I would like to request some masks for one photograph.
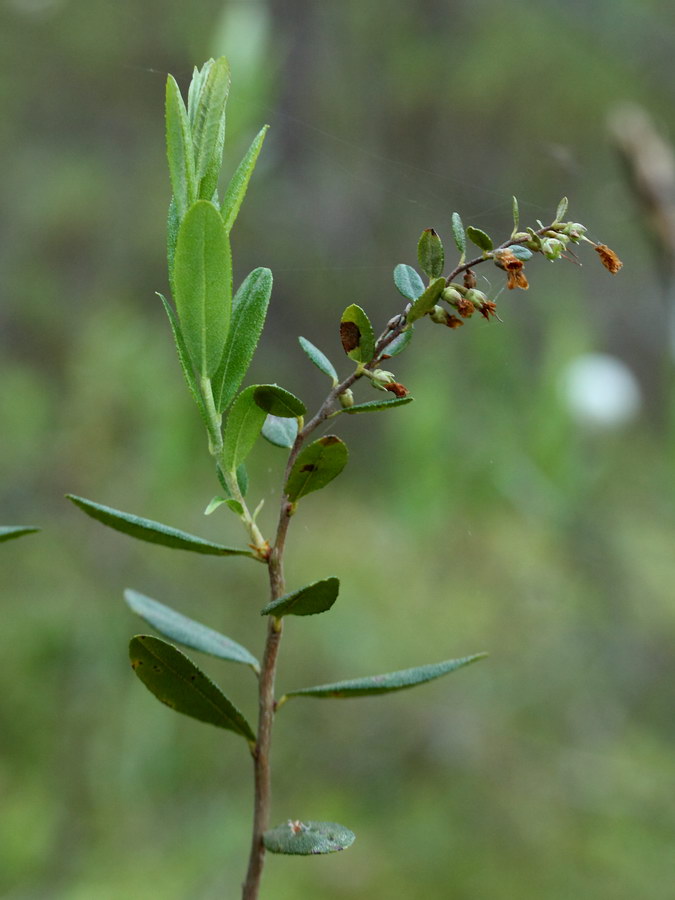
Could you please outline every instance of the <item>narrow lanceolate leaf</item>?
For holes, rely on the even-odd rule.
[[[260,385],[251,385],[240,393],[233,404],[227,418],[224,432],[223,461],[227,471],[234,472],[249,454],[260,432],[266,417],[266,412],[255,402],[254,395]]]
[[[339,475],[347,463],[348,451],[344,442],[334,435],[329,435],[315,441],[303,449],[297,457],[289,475],[285,490],[289,500],[295,502],[305,495],[322,488]]]
[[[328,358],[316,347],[301,335],[298,340],[303,350],[315,366],[332,380],[334,385],[338,383],[338,376],[334,367]]]
[[[170,323],[176,346],[179,362],[189,389],[196,404],[205,423],[208,423],[208,417],[200,391],[193,371],[192,366],[182,333],[179,321],[174,311],[166,299],[161,293],[156,292],[163,304]]]
[[[436,278],[442,275],[444,267],[444,250],[442,242],[438,234],[432,227],[423,231],[418,244],[418,260],[421,270],[430,278]]]
[[[227,547],[195,536],[151,520],[143,518],[111,508],[72,494],[66,494],[67,498],[88,515],[103,524],[136,539],[176,549],[181,549],[209,555],[227,556],[232,555],[255,556],[250,550]]]
[[[460,216],[457,212],[453,212],[451,219],[451,222],[453,237],[458,250],[462,257],[464,257],[466,250],[466,239],[464,227]]]
[[[174,260],[173,277],[176,306],[186,347],[196,373],[201,377],[210,377],[218,370],[229,328],[231,305],[231,259],[229,242],[220,214],[213,204],[200,199],[190,207],[180,226]]]
[[[272,615],[278,618],[288,615],[306,616],[320,613],[329,610],[337,598],[339,591],[339,579],[333,576],[313,583],[286,595],[266,605],[261,611],[261,615]]]
[[[519,206],[517,198],[513,195],[512,201],[513,229],[513,234],[517,233],[519,226]]]
[[[340,337],[343,348],[347,355],[358,362],[367,363],[372,359],[375,347],[375,335],[369,319],[363,309],[355,304],[351,304],[343,313],[340,325]]]
[[[40,529],[36,527],[28,526],[0,526],[0,542],[4,542],[15,539],[28,534],[38,532]]]
[[[411,308],[407,314],[407,322],[410,324],[419,319],[432,310],[445,287],[445,278],[441,277],[433,280],[420,297],[413,303]]]
[[[343,850],[351,846],[355,839],[355,834],[347,828],[336,823],[311,821],[289,820],[288,822],[265,832],[263,836],[263,842],[267,850],[272,853],[288,855],[315,855],[331,853]]]
[[[467,237],[485,253],[491,251],[493,248],[493,244],[492,240],[487,233],[480,229],[469,225],[466,230]]]
[[[188,90],[188,96],[187,109],[190,126],[193,128],[200,93],[209,70],[215,61],[211,58],[204,63],[201,69],[195,66],[193,70],[193,75]]]
[[[188,209],[197,198],[194,157],[194,153],[186,109],[177,84],[173,76],[169,75],[166,86],[166,133],[167,153],[171,183],[179,220],[184,217]]]
[[[569,202],[567,197],[563,197],[560,201],[557,208],[555,218],[555,222],[562,222],[567,212]]]
[[[164,636],[183,645],[218,658],[247,665],[259,673],[259,661],[244,647],[222,634],[190,618],[183,615],[163,604],[131,589],[127,589],[124,593],[125,600],[130,609]]]
[[[316,686],[286,693],[286,697],[299,696],[310,696],[320,698],[345,698],[388,693],[412,687],[438,678],[485,657],[485,652],[466,657],[384,674]]]
[[[262,333],[272,289],[273,279],[270,269],[261,267],[252,271],[241,284],[233,299],[231,322],[220,365],[212,380],[214,399],[218,412],[224,412],[233,400],[245,376]]]
[[[304,415],[307,411],[306,407],[302,401],[294,395],[277,385],[262,385],[257,387],[254,393],[254,399],[258,406],[267,413],[282,418],[297,418]]]
[[[195,167],[198,184],[213,167],[214,159],[219,167],[222,156],[222,142],[224,126],[225,106],[229,92],[230,80],[229,66],[225,57],[220,57],[211,64],[201,85],[194,115],[192,130],[195,158]],[[212,184],[209,191],[200,186],[200,196],[210,200],[216,184]]]
[[[245,195],[269,126],[265,125],[258,133],[230,180],[221,204],[221,212],[228,232],[232,229]]]
[[[383,358],[396,356],[405,350],[413,337],[414,327],[409,325],[406,329],[387,346]]]
[[[293,445],[297,436],[298,430],[298,424],[297,419],[283,418],[271,415],[268,415],[263,425],[261,433],[264,438],[270,443],[276,446],[290,449]]]
[[[414,268],[405,264],[398,264],[394,270],[394,284],[399,291],[407,300],[412,301],[416,300],[425,290],[424,282]]]
[[[129,654],[132,667],[141,681],[159,700],[176,711],[241,735],[249,742],[255,741],[255,736],[250,726],[242,714],[207,676],[184,654],[172,645],[158,638],[146,635],[137,635],[130,641]]]
[[[349,414],[386,410],[395,407],[401,406],[412,402],[414,398],[411,395],[399,398],[393,398],[389,400],[376,400],[354,405],[340,411]]]

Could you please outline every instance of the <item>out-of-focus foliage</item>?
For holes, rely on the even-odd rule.
[[[312,408],[327,388],[295,340],[300,333],[342,366],[338,327],[344,306],[363,303],[376,328],[402,307],[390,274],[400,259],[414,265],[420,231],[433,226],[451,248],[451,211],[497,238],[512,230],[511,195],[519,198],[521,222],[552,215],[560,197],[624,258],[625,268],[614,280],[591,258],[584,267],[532,265],[530,292],[500,299],[503,322],[452,331],[418,324],[410,351],[390,363],[417,402],[375,418],[340,416],[333,425],[353,449],[341,486],[304,499],[289,544],[289,591],[335,570],[342,583],[329,628],[297,616],[290,624],[279,680],[281,692],[487,649],[491,659],[417,695],[353,700],[335,704],[291,703],[278,714],[274,817],[345,821],[359,836],[351,851],[304,865],[272,858],[262,894],[273,900],[413,897],[520,900],[671,898],[675,874],[672,853],[674,622],[672,363],[668,356],[668,318],[642,221],[606,139],[605,118],[618,101],[638,100],[675,139],[672,68],[675,10],[667,0],[408,2],[401,0],[256,0],[191,4],[97,0],[5,0],[0,10],[0,273],[0,521],[39,524],[41,533],[1,545],[3,689],[0,704],[0,894],[13,900],[109,900],[137,896],[141,884],[167,900],[221,897],[243,869],[250,804],[250,766],[234,740],[170,714],[138,687],[124,651],[133,620],[122,600],[122,588],[136,587],[260,651],[264,571],[245,559],[212,559],[134,543],[79,516],[62,498],[70,490],[229,545],[239,543],[235,516],[201,513],[217,488],[156,290],[165,291],[164,81],[171,70],[185,88],[195,62],[226,52],[234,75],[227,120],[232,170],[263,123],[271,126],[234,233],[237,284],[255,266],[270,266],[275,278],[270,314],[249,383],[279,380]],[[560,385],[569,364],[590,350],[611,353],[632,367],[644,398],[641,415],[613,430],[579,419]],[[251,487],[268,501],[260,520],[269,531],[281,472],[281,451],[260,445],[251,458]],[[203,667],[250,720],[255,710],[228,663],[208,659]],[[356,402],[377,398],[360,384]]]

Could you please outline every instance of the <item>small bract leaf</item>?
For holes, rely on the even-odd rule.
[[[334,385],[338,383],[338,378],[336,370],[328,358],[316,347],[301,335],[298,340],[303,350],[315,366],[332,380]]]
[[[375,335],[369,319],[363,309],[355,304],[351,304],[343,313],[340,325],[340,337],[343,348],[347,355],[358,362],[367,363],[372,359],[375,347]]]
[[[220,633],[182,614],[159,602],[131,589],[127,589],[123,592],[125,600],[130,609],[163,635],[183,645],[218,658],[247,665],[258,673],[260,667],[257,659],[244,647]]]
[[[208,424],[208,416],[204,404],[192,367],[188,352],[177,316],[167,300],[161,293],[156,292],[162,301],[165,310],[170,323],[176,347],[179,362],[189,389],[203,419]]]
[[[346,445],[337,437],[333,435],[328,435],[315,441],[303,449],[297,457],[289,475],[285,490],[290,502],[295,502],[305,495],[324,487],[340,474],[347,462],[348,452]]]
[[[4,542],[15,539],[28,534],[38,532],[40,529],[36,527],[28,526],[0,526],[0,542]]]
[[[344,698],[380,694],[406,689],[438,678],[485,657],[485,652],[465,657],[390,673],[326,684],[289,692],[285,696],[310,696],[320,698]]]
[[[414,268],[405,264],[398,264],[394,270],[394,284],[399,291],[407,300],[412,301],[416,300],[425,290],[424,282]]]
[[[250,726],[242,714],[207,676],[184,654],[172,645],[158,638],[146,635],[139,635],[132,638],[129,647],[130,660],[135,673],[148,689],[162,702],[176,711],[241,735],[249,742],[255,742],[255,736]]]
[[[526,261],[532,258],[533,254],[531,250],[524,246],[517,244],[513,244],[508,249],[516,258],[521,260]]]
[[[291,393],[277,385],[263,385],[256,388],[253,395],[256,404],[268,414],[284,418],[297,418],[304,415],[307,411],[306,407],[302,401]]]
[[[484,252],[490,252],[493,248],[493,244],[492,240],[487,233],[480,229],[469,225],[466,230],[467,237]]]
[[[231,322],[220,365],[213,377],[213,395],[218,413],[227,409],[238,391],[248,369],[261,335],[265,321],[273,284],[272,271],[263,267],[253,270],[244,280],[233,298]]]
[[[298,430],[298,424],[296,419],[284,418],[268,415],[262,428],[262,435],[267,441],[276,446],[290,449],[293,445],[297,436]]]
[[[376,400],[354,405],[354,406],[346,408],[340,411],[349,414],[386,410],[395,407],[407,404],[413,401],[413,397],[408,395],[400,398],[393,398],[389,400]]]
[[[197,198],[194,158],[194,153],[186,109],[177,84],[173,76],[168,75],[166,87],[166,132],[167,154],[172,188],[179,220],[182,220],[188,209]]]
[[[105,525],[136,539],[176,549],[181,549],[205,554],[223,556],[232,555],[255,556],[250,550],[227,547],[153,521],[120,511],[68,493],[66,497],[88,515]]]
[[[210,515],[217,509],[222,505],[226,503],[229,498],[220,496],[214,496],[211,500],[207,506],[204,511],[204,515],[206,516]]]
[[[453,212],[451,219],[453,237],[458,250],[463,257],[466,252],[466,240],[464,228],[460,215],[456,212]]]
[[[289,614],[293,615],[304,616],[316,614],[329,610],[337,598],[339,591],[339,579],[333,576],[313,583],[293,592],[289,593],[266,605],[261,611],[261,615],[273,615],[278,618]]]
[[[445,278],[441,277],[432,281],[421,296],[413,303],[411,308],[407,314],[407,322],[411,324],[419,319],[432,310],[445,287]]]
[[[567,197],[563,197],[560,201],[557,208],[555,218],[555,222],[562,222],[567,212],[569,202]]]
[[[442,242],[436,231],[432,228],[428,228],[423,231],[418,244],[418,262],[423,272],[430,278],[436,278],[442,275],[444,267],[444,251]]]
[[[260,385],[251,385],[240,393],[233,404],[227,418],[223,439],[223,461],[227,471],[234,472],[249,454],[260,432],[266,417],[265,411],[255,402],[254,395]]]
[[[385,350],[385,356],[393,357],[399,354],[405,350],[412,338],[414,330],[414,326],[409,325],[400,335],[391,342]]]
[[[289,820],[287,823],[265,832],[263,836],[263,841],[267,850],[272,853],[291,855],[315,855],[331,853],[346,849],[354,842],[355,836],[353,832],[344,826],[330,822],[324,822]]]
[[[519,223],[519,206],[517,198],[513,195],[512,202],[512,206],[513,222],[514,226],[513,231],[514,235],[518,231]]]
[[[211,377],[219,368],[229,328],[231,305],[231,259],[229,242],[220,214],[213,204],[200,199],[190,207],[180,226],[174,259],[173,276],[176,306],[184,340],[195,371],[201,377]]]
[[[235,171],[227,187],[221,206],[221,210],[226,229],[229,233],[233,226],[244,198],[264,140],[269,126],[265,125],[256,136],[244,157]]]

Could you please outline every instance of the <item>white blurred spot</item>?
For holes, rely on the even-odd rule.
[[[590,353],[578,357],[569,363],[562,373],[561,390],[570,411],[575,419],[583,425],[607,428],[619,427],[635,418],[641,407],[641,393],[639,385],[633,373],[619,358],[606,354]]]

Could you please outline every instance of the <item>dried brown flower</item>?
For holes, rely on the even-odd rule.
[[[468,289],[475,288],[477,283],[475,274],[472,269],[467,269],[464,274],[463,278],[464,286]]]
[[[454,329],[460,327],[464,324],[461,319],[456,316],[452,315],[448,315],[445,323],[447,327]]]
[[[615,274],[622,268],[623,264],[615,252],[606,245],[602,244],[597,244],[594,248],[599,255],[602,264],[610,273]]]
[[[397,398],[401,398],[406,396],[409,392],[407,388],[403,385],[399,383],[395,382],[391,382],[382,386],[387,390],[394,393]]]
[[[488,320],[492,316],[496,317],[496,304],[492,301],[486,300],[481,306],[479,310],[482,315]]]
[[[459,313],[463,318],[467,318],[471,316],[475,311],[475,305],[471,301],[464,298],[460,298],[455,304],[455,307]]]
[[[504,250],[500,255],[497,261],[498,265],[507,272],[507,285],[508,289],[521,288],[519,289],[527,290],[529,286],[528,280],[523,271],[524,263],[508,250]]]

